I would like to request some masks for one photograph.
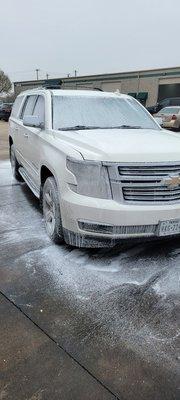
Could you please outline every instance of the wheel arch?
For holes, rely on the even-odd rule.
[[[11,157],[11,147],[13,144],[13,140],[11,136],[9,136],[9,157]]]
[[[46,164],[42,164],[40,170],[40,202],[42,205],[42,199],[43,187],[45,182],[48,177],[53,177],[55,180],[58,187],[58,181],[56,175],[56,174],[51,167],[50,167]]]
[[[43,187],[45,182],[48,177],[53,176],[54,176],[54,175],[50,169],[45,165],[42,165],[40,171],[40,206],[42,210],[43,196]]]
[[[40,173],[40,177],[41,187],[43,186],[45,182],[48,177],[52,176],[56,179],[53,173],[46,165],[42,165],[41,168]]]
[[[13,140],[11,136],[9,136],[9,147],[11,147],[13,143]]]

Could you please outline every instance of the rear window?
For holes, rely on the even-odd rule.
[[[23,98],[23,96],[18,96],[20,97],[17,97],[13,105],[12,109],[11,116],[15,118],[18,118],[19,113],[21,106]]]
[[[178,114],[180,111],[180,107],[167,107],[169,108],[165,108],[160,111],[159,114]]]

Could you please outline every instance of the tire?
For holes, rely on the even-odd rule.
[[[46,230],[49,236],[54,243],[63,243],[64,241],[63,229],[62,225],[60,209],[58,191],[55,179],[52,176],[47,178],[44,184],[43,189],[42,199],[43,207],[43,213],[45,224]]]
[[[22,182],[23,182],[23,179],[19,172],[19,168],[20,166],[16,158],[15,152],[14,145],[11,145],[10,150],[10,159],[12,171],[13,176],[17,181]]]

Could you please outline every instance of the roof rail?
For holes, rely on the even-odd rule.
[[[103,92],[103,89],[102,89],[98,87],[94,87],[93,90]]]

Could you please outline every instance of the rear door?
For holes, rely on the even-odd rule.
[[[11,114],[9,121],[9,133],[13,140],[14,146],[15,146],[16,156],[19,162],[21,162],[21,158],[20,156],[22,149],[22,143],[21,136],[22,136],[20,132],[21,130],[22,121],[20,119],[21,110],[23,103],[25,99],[25,96],[22,95],[17,97],[13,106]]]

